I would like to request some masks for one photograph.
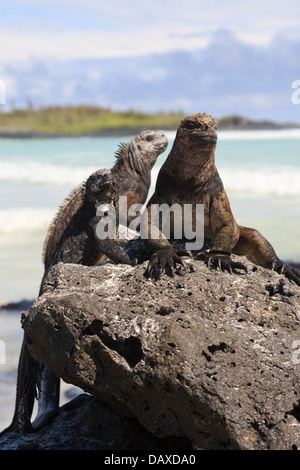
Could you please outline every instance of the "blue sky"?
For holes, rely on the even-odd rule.
[[[219,115],[238,113],[254,118],[267,118],[300,120],[300,107],[291,104],[291,82],[300,78],[300,0],[273,1],[265,0],[218,0],[202,1],[154,0],[150,2],[111,0],[84,0],[0,1],[0,78],[6,85],[8,105],[24,106],[29,99],[36,105],[92,103],[123,109],[133,108],[148,111],[166,110],[201,111],[201,106]]]

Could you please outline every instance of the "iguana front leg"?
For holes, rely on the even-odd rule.
[[[233,273],[237,273],[237,269],[244,270],[247,274],[247,269],[245,265],[239,262],[236,262],[232,260],[229,254],[225,254],[220,252],[216,252],[209,250],[209,252],[205,251],[198,254],[195,258],[197,260],[203,260],[208,267],[215,267],[220,269],[223,271],[227,271],[231,274]]]
[[[99,240],[101,239],[96,238],[97,247],[98,247],[100,251],[104,254],[110,259],[116,263],[126,264],[131,265],[136,265],[136,260],[131,260],[126,251],[120,246],[115,242],[113,240],[107,239]]]
[[[163,248],[159,248],[158,250],[154,252],[150,260],[145,273],[146,277],[152,277],[155,269],[158,271],[158,278],[164,270],[169,271],[172,278],[174,275],[174,270],[176,269],[176,265],[179,264],[184,267],[184,264],[180,257],[183,256],[190,256],[186,250],[176,250],[173,246],[169,244],[170,245]]]
[[[160,278],[161,273],[165,271],[169,273],[173,278],[177,264],[184,266],[181,256],[190,256],[189,252],[185,250],[176,250],[170,243],[163,233],[151,219],[151,205],[146,208],[146,209],[142,217],[141,226],[141,233],[148,250],[152,254],[145,273],[146,277],[153,277],[155,271]]]
[[[114,262],[119,263],[132,265],[136,265],[136,260],[131,260],[126,251],[120,246],[116,243],[114,239],[104,238],[99,238],[97,231],[97,227],[98,223],[102,220],[102,216],[96,216],[91,220],[90,225],[93,231],[94,241],[96,245],[98,250],[105,255]]]
[[[231,253],[239,238],[239,228],[232,214],[228,198],[224,190],[211,200],[208,210],[209,224],[212,236],[211,237],[211,247],[209,251],[204,251],[198,254],[195,259],[204,261],[209,267],[214,267],[231,272],[237,273],[236,269],[247,271],[246,265],[236,262],[231,259]]]

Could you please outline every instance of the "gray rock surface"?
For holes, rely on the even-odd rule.
[[[141,426],[136,418],[130,418],[118,415],[110,406],[94,397],[86,394],[82,394],[60,408],[58,416],[48,427],[35,434],[22,435],[15,433],[10,433],[0,438],[0,450],[103,450],[108,451],[157,450],[185,450],[192,449],[191,444],[186,440],[179,438],[172,438],[160,439],[154,436]]]
[[[86,267],[68,264],[59,264],[50,271],[45,292],[24,315],[24,329],[30,340],[30,353],[66,382],[74,384],[103,402],[123,420],[133,420],[154,439],[180,439],[188,449],[300,449],[300,351],[300,289],[275,272],[256,267],[242,258],[248,269],[248,274],[230,274],[210,269],[202,262],[185,258],[186,270],[176,274],[174,278],[164,275],[160,280],[152,281],[144,277],[146,262],[134,267],[107,263],[97,267]],[[89,417],[85,423],[83,414],[82,427],[89,426]],[[129,245],[136,250],[137,242]]]

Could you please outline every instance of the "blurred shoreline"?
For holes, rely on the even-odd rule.
[[[16,109],[0,114],[0,138],[17,139],[23,139],[81,137],[105,137],[124,136],[138,134],[144,129],[176,131],[185,114],[180,112],[158,113],[147,113],[131,110],[118,112],[110,109],[93,106],[83,106],[48,107],[37,109]],[[300,129],[300,123],[294,122],[281,122],[266,120],[253,120],[237,115],[218,117],[218,129],[231,131],[248,130],[269,130]]]
[[[161,127],[153,126],[144,126],[142,127],[124,127],[109,129],[100,129],[94,132],[71,133],[53,133],[31,132],[12,131],[12,132],[0,132],[0,139],[46,139],[53,138],[57,139],[70,138],[78,138],[87,137],[91,138],[104,137],[129,136],[140,134],[144,129],[169,131],[176,133],[177,128],[165,126]],[[300,129],[300,124],[292,123],[288,125],[267,125],[254,124],[244,125],[246,126],[224,125],[220,125],[218,128],[219,131],[244,131],[267,130],[271,130]]]

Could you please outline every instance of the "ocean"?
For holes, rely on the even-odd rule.
[[[110,168],[114,162],[114,155],[119,143],[129,141],[131,136],[116,137],[29,139],[0,139],[0,305],[36,297],[43,272],[42,258],[43,244],[47,229],[59,206],[74,187],[78,185],[95,170],[104,167]],[[300,263],[300,129],[284,129],[286,130],[220,131],[216,154],[216,164],[228,195],[235,218],[239,224],[256,228],[271,242],[280,258]],[[9,423],[13,414],[17,365],[22,336],[20,325],[20,312],[4,310],[0,312],[0,431]],[[167,156],[175,137],[175,132],[166,131],[169,142],[167,150],[160,156],[153,170],[151,187],[149,195],[153,192],[158,171]]]

